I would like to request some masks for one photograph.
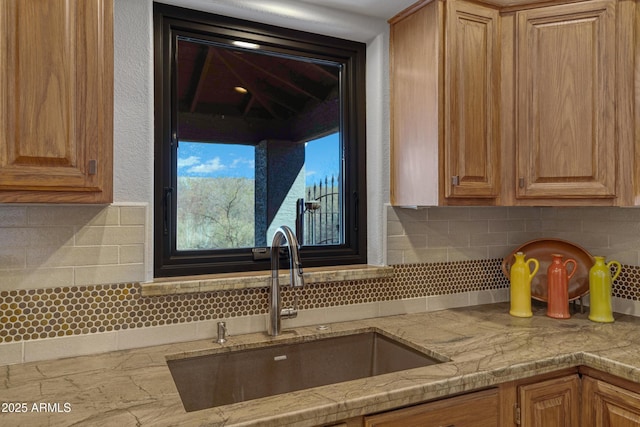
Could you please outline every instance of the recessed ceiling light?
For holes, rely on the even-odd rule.
[[[240,86],[237,86],[233,88],[235,91],[242,94],[245,94],[249,91],[245,88]]]
[[[232,44],[239,47],[250,49],[259,49],[260,46],[257,44],[248,42],[240,41],[232,41]]]

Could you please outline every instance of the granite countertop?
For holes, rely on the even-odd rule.
[[[166,357],[179,358],[192,354],[225,351],[239,347],[256,347],[275,340],[261,333],[233,336],[222,346],[207,340],[115,352],[99,355],[4,366],[2,372],[0,426],[73,425],[109,426],[118,425],[159,426],[249,426],[311,426],[393,408],[574,366],[585,365],[640,383],[640,318],[616,314],[614,324],[591,323],[585,314],[578,314],[567,320],[546,318],[543,306],[536,308],[532,318],[515,318],[508,315],[508,304],[502,303],[424,313],[395,316],[332,324],[329,329],[320,332],[314,327],[290,329],[275,341],[300,341],[319,334],[338,335],[361,331],[375,331],[391,336],[451,361],[445,363],[300,391],[189,413],[185,412],[166,363]],[[16,408],[6,403],[27,403],[27,413],[6,413]],[[46,411],[35,413],[33,403]]]

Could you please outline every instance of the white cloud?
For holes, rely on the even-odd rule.
[[[198,164],[189,168],[188,171],[189,173],[206,174],[212,173],[226,168],[226,166],[222,164],[219,157],[216,157],[203,163]]]
[[[196,156],[190,156],[186,158],[178,158],[178,163],[177,161],[178,168],[186,167],[195,165],[200,163],[200,158]]]
[[[235,159],[234,159],[229,167],[232,168],[236,168],[241,167],[253,169],[255,168],[255,162],[253,159],[241,158],[237,158]]]

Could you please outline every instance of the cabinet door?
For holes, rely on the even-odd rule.
[[[394,206],[436,205],[438,201],[438,179],[439,171],[438,148],[440,137],[440,103],[442,39],[444,7],[441,0],[421,4],[399,15],[390,21],[390,68],[391,102],[391,150],[390,154],[391,202]]]
[[[520,426],[525,427],[535,427],[539,426],[550,427],[576,427],[580,426],[579,418],[580,414],[580,379],[578,374],[539,382],[518,387],[518,393],[520,417]]]
[[[112,198],[113,61],[112,30],[113,0],[3,0],[0,5],[0,59],[3,65],[0,69],[0,127],[3,131],[0,137],[0,202],[86,202],[99,203],[110,202]]]
[[[499,402],[497,389],[492,389],[433,402],[371,416],[365,417],[365,427],[420,426],[420,427],[439,426],[474,427],[495,427],[498,423],[498,408]]]
[[[616,1],[612,0],[595,0],[569,4],[545,7],[516,12],[516,89],[517,93],[516,196],[522,198],[615,198],[617,148],[615,126]]]
[[[583,379],[583,403],[582,407],[583,425],[597,427],[640,427],[640,394],[632,392],[596,379],[585,376]]]
[[[467,197],[492,198],[499,196],[499,159],[500,135],[499,128],[500,66],[499,41],[499,14],[497,10],[471,3],[447,0],[446,42],[445,53],[445,111],[443,152],[445,157],[442,181],[445,185],[445,198]]]

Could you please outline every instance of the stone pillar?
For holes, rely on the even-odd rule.
[[[297,143],[286,141],[267,140],[259,143],[255,150],[255,245],[259,247],[270,246],[274,231],[281,225],[288,225],[293,229],[295,228],[296,210],[296,199],[305,197],[305,148],[304,143]]]

